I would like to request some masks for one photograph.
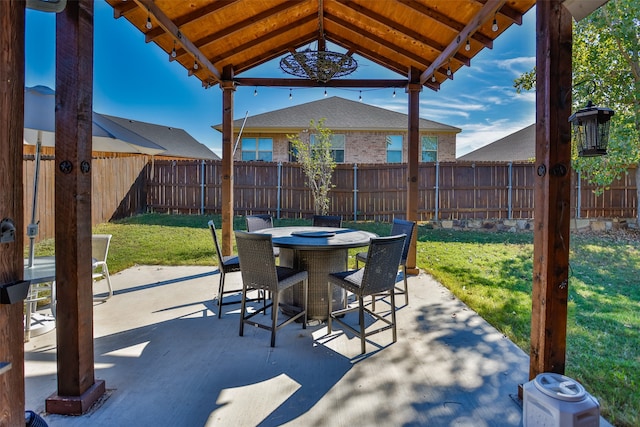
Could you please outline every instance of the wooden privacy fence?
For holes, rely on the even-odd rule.
[[[418,220],[477,219],[531,219],[534,211],[534,180],[535,166],[531,163],[488,163],[453,162],[449,163],[421,163],[419,167]],[[406,194],[407,168],[405,164],[339,164],[335,170],[330,193],[331,214],[351,220],[389,221],[396,217],[406,217]],[[312,196],[305,183],[306,179],[300,166],[294,163],[246,162],[234,162],[234,210],[236,215],[267,213],[279,218],[307,218],[314,214]],[[147,166],[146,175],[147,206],[137,209],[157,212],[214,214],[221,213],[221,161],[157,161]],[[572,177],[571,218],[636,218],[637,212],[635,169],[631,169],[599,196],[594,193],[595,187],[574,173]]]
[[[144,192],[145,168],[149,160],[147,156],[132,156],[128,157],[92,159],[92,225],[107,222],[112,219],[125,217],[138,213],[145,212],[146,196]],[[56,163],[54,159],[41,159],[38,183],[35,220],[39,225],[39,231],[37,241],[55,236],[55,191],[54,178]],[[33,205],[35,162],[32,158],[27,158],[23,161],[24,205],[24,219],[25,227],[31,222]]]

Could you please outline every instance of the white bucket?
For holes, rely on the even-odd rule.
[[[555,373],[541,373],[523,386],[524,401],[523,416],[523,427],[599,427],[600,414],[598,401],[585,390],[583,386],[571,378]]]

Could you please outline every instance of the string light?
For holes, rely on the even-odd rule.
[[[289,99],[292,100],[292,90],[290,87]]]
[[[176,44],[175,39],[173,43],[173,48],[171,52],[171,56],[172,58],[176,58],[177,54],[176,49]]]
[[[362,102],[362,92],[360,89],[359,96],[359,101]]]
[[[492,27],[491,27],[494,32],[497,32],[499,28],[498,26],[496,17],[494,15],[494,21],[493,19]]]
[[[394,88],[392,96],[394,99],[396,96],[396,92],[395,88]]]
[[[466,42],[465,49],[466,51],[470,51],[471,48],[469,39],[468,38]]]
[[[194,70],[198,70],[199,66],[197,62],[194,62],[193,68]]]
[[[450,66],[449,64],[446,72],[447,76],[451,76],[452,74],[452,72]]]
[[[149,11],[148,13],[147,20],[145,26],[148,30],[152,29],[152,25],[153,26],[151,21]]]
[[[434,84],[436,82],[436,78],[435,75],[432,75],[432,79],[431,79]]]
[[[253,96],[257,96],[258,95],[257,86],[254,90]]]
[[[324,93],[324,97],[327,97],[327,91],[325,88]]]

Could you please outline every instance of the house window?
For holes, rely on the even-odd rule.
[[[437,136],[421,136],[421,162],[436,162],[437,160],[438,139]]]
[[[262,161],[272,161],[273,147],[273,142],[272,138],[242,138],[242,161],[253,161],[257,160]]]
[[[402,149],[403,139],[402,135],[389,135],[386,137],[387,151],[387,163],[402,163]]]
[[[333,134],[331,137],[331,153],[333,158],[336,163],[344,163],[345,139],[345,134]],[[310,134],[310,143],[312,147],[315,143],[315,134]]]

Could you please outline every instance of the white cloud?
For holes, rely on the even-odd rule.
[[[456,158],[507,136],[524,128],[532,124],[534,121],[530,118],[524,118],[519,120],[504,119],[461,125],[453,125],[463,129],[463,131],[457,135],[456,152]]]

